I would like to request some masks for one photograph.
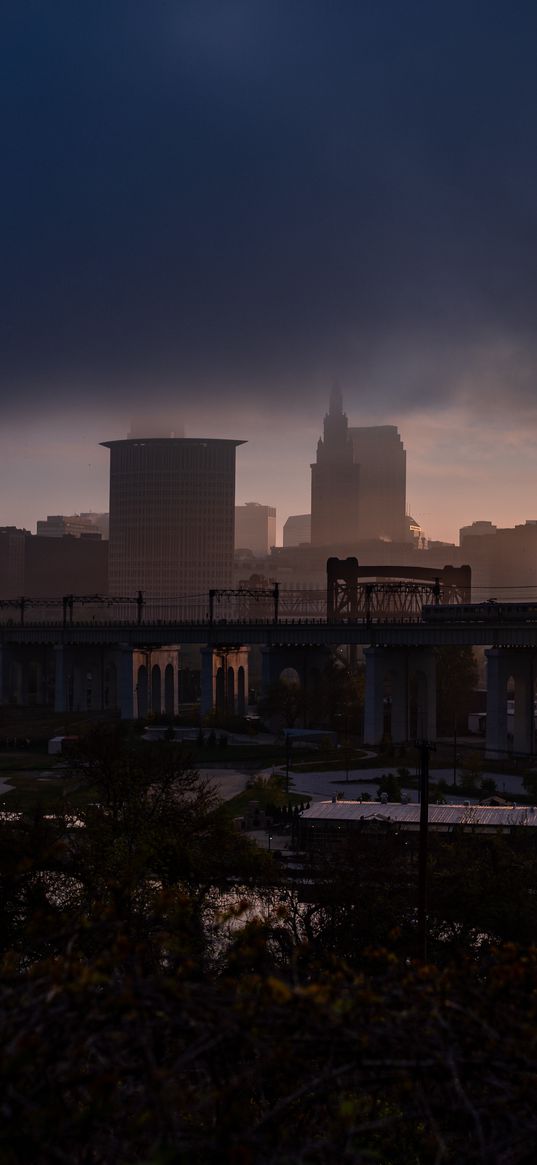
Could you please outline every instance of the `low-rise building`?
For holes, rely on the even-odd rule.
[[[61,538],[67,535],[74,537],[85,537],[101,538],[101,533],[95,522],[87,515],[74,514],[69,516],[63,515],[49,515],[45,520],[37,520],[36,531],[38,537]]]
[[[310,543],[311,539],[311,514],[290,515],[283,526],[283,547],[288,548]]]
[[[255,502],[250,502],[235,507],[235,549],[249,550],[255,555],[267,555],[276,542],[276,511],[274,507]]]
[[[419,832],[421,806],[416,802],[406,803],[335,800],[315,803],[300,815],[300,835],[303,846],[341,842],[351,833],[361,831],[367,835],[396,831],[415,835]],[[429,831],[436,833],[448,834],[458,832],[491,836],[499,832],[511,834],[513,830],[531,832],[532,839],[537,841],[537,809],[532,806],[461,804],[430,804],[428,815]]]

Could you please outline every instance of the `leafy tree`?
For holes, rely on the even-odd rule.
[[[536,801],[537,801],[537,771],[533,770],[529,770],[524,773],[522,780],[523,786],[529,797]]]
[[[378,789],[377,798],[380,800],[383,794],[386,794],[389,802],[401,802],[401,788],[399,776],[391,773],[383,774],[378,783]]]
[[[0,920],[3,949],[16,949],[32,960],[59,949],[66,931],[79,928],[82,918],[89,922],[79,932],[87,940],[86,954],[90,954],[104,920],[119,922],[132,939],[143,944],[149,958],[161,958],[162,917],[158,903],[162,894],[167,902],[186,894],[191,928],[202,950],[204,943],[204,920],[218,892],[228,887],[230,877],[248,882],[255,875],[262,881],[266,857],[233,830],[209,782],[198,775],[181,747],[172,743],[145,744],[115,724],[91,733],[79,746],[71,760],[73,787],[86,802],[75,810],[66,803],[61,812],[0,823]]]
[[[437,672],[437,716],[439,731],[447,735],[452,733],[455,724],[457,732],[467,731],[467,720],[471,705],[472,694],[478,684],[478,668],[472,648],[463,646],[447,646],[436,648]]]
[[[302,717],[304,709],[304,696],[303,691],[299,683],[290,682],[286,679],[281,679],[271,686],[267,694],[260,702],[259,707],[264,720],[275,718],[286,728],[294,727],[298,719]]]
[[[356,734],[361,724],[365,682],[365,671],[352,672],[340,659],[330,661],[322,674],[310,679],[306,686],[282,678],[271,687],[267,696],[259,705],[263,717],[280,716],[285,727],[293,727],[299,720],[311,727],[326,726],[347,736]]]
[[[399,1165],[525,1164],[534,1160],[537,1120],[534,1101],[537,1055],[537,867],[530,829],[517,838],[431,834],[429,853],[429,964],[416,961],[416,836],[385,827],[344,835],[301,856],[300,882],[279,875],[270,855],[254,852],[226,824],[209,786],[191,769],[188,758],[175,744],[148,746],[113,727],[87,739],[73,763],[91,803],[79,810],[0,821],[0,916],[2,927],[0,1002],[2,1121],[0,1125],[0,1160],[7,1165],[69,1161],[73,1165],[277,1165],[331,1165],[334,1161]]]
[[[461,777],[461,786],[463,791],[469,793],[475,792],[478,786],[483,768],[483,759],[480,753],[470,751],[465,755],[462,766]]]

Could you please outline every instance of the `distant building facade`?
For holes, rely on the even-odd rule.
[[[276,508],[254,502],[249,502],[235,508],[235,549],[250,549],[254,555],[266,555],[276,543]]]
[[[83,595],[107,593],[108,565],[108,543],[99,538],[68,536],[57,537],[33,535],[27,531],[14,528],[2,528],[0,532],[0,599],[31,598],[60,598],[67,594]]]
[[[101,538],[101,532],[97,525],[91,520],[89,515],[74,514],[69,516],[63,515],[50,515],[44,520],[37,520],[36,531],[38,537],[61,538],[67,535],[75,537],[87,536],[97,538]]]
[[[358,427],[349,427],[347,415],[343,413],[341,393],[337,387],[331,391],[329,410],[325,417],[323,437],[319,440],[316,461],[311,467],[312,479],[311,545],[338,548],[351,548],[360,542],[379,540],[390,542],[405,542],[411,538],[406,513],[406,453],[397,428],[391,425]]]
[[[92,526],[100,532],[102,538],[107,540],[109,536],[109,514],[90,511],[91,512],[81,513],[80,517],[90,522]]]
[[[358,519],[358,536],[360,540],[377,539],[394,542],[403,541],[408,537],[408,525],[406,521],[406,452],[397,428],[393,425],[350,427],[354,461],[360,468]]]
[[[25,559],[26,539],[31,536],[28,531],[11,526],[0,527],[0,598],[8,599],[23,595],[25,587]]]
[[[493,524],[480,522],[461,529],[461,555],[472,567],[472,594],[475,602],[492,598],[503,600],[535,601],[537,594],[537,521],[529,520],[512,528],[496,528]],[[482,530],[486,524],[490,527],[489,533]],[[480,527],[475,532],[473,527]]]
[[[292,515],[286,521],[283,527],[283,547],[289,547],[298,546],[302,544],[309,544],[311,540],[311,514],[304,514],[302,515]]]
[[[407,533],[408,540],[412,542],[416,549],[422,550],[427,549],[428,541],[425,532],[420,524],[411,515],[407,514],[405,521],[405,526]]]
[[[236,587],[249,574],[255,573],[277,581],[282,589],[318,589],[326,592],[327,576],[327,548],[303,544],[295,547],[275,547],[267,557],[256,557],[250,554],[236,554],[235,565],[235,583]],[[441,570],[447,565],[459,566],[468,560],[454,544],[440,543],[429,548],[420,547],[416,541],[388,542],[379,539],[355,543],[354,550],[361,566],[435,568]]]
[[[460,546],[462,547],[466,538],[476,536],[485,536],[495,534],[498,528],[492,522],[483,520],[478,520],[467,526],[461,527],[459,533]]]
[[[81,596],[95,594],[106,595],[108,576],[108,543],[99,537],[86,536],[78,537],[70,535],[55,539],[35,535],[26,539],[24,594],[28,597],[57,597],[69,594]]]
[[[111,454],[110,485],[109,592],[119,596],[130,596],[141,590],[148,599],[188,598],[197,614],[206,605],[209,588],[230,587],[233,576],[236,449],[243,441],[187,438],[142,438],[103,442]]]

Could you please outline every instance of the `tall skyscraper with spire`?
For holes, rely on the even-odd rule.
[[[405,520],[406,504],[406,453],[397,428],[392,425],[349,427],[347,416],[343,411],[342,396],[337,384],[331,391],[328,412],[324,419],[324,433],[318,444],[317,459],[312,466],[312,492],[311,541],[314,545],[349,551],[357,543],[379,539],[396,542],[407,540]]]
[[[360,470],[354,460],[352,439],[349,432],[348,420],[342,406],[342,395],[338,385],[334,385],[330,395],[329,410],[324,419],[324,432],[318,443],[316,463],[312,464],[311,499],[311,545],[326,546],[345,545],[356,540],[358,532],[358,515]]]

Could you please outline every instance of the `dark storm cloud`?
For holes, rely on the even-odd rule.
[[[335,374],[398,410],[437,400],[504,397],[506,388],[527,403],[537,397],[534,328],[536,309],[537,114],[534,4],[342,0],[76,0],[4,0],[0,22],[0,98],[3,110],[2,252],[0,333],[4,414],[42,403],[48,408],[92,398],[101,405],[146,399],[148,390],[212,401],[223,388],[238,402],[253,391],[261,405],[319,388]]]

